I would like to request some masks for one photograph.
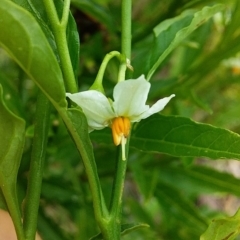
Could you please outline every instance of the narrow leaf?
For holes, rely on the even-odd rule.
[[[140,122],[137,126],[135,131],[133,132],[131,140],[131,146],[143,151],[152,152],[160,152],[175,156],[196,157],[205,156],[214,159],[225,158],[240,159],[240,150],[239,146],[240,142],[240,135],[225,129],[219,128],[206,124],[197,123],[187,118],[175,116],[170,116],[156,115]]]
[[[0,27],[1,31],[0,38],[0,44],[31,78],[51,100],[64,107],[66,106],[64,85],[60,68],[55,56],[41,28],[34,17],[29,12],[10,1],[6,0],[2,0],[0,6]]]
[[[219,4],[211,7],[205,7],[201,10],[196,12],[196,10],[188,10],[182,13],[181,15],[171,19],[164,21],[154,28],[154,42],[152,46],[152,49],[147,60],[146,65],[145,73],[148,80],[150,79],[153,74],[167,56],[185,39],[196,29],[210,18],[215,14],[223,9],[223,5]]]

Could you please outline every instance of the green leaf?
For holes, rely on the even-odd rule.
[[[16,183],[18,171],[24,146],[25,124],[24,120],[18,117],[8,110],[3,100],[3,91],[0,85],[0,137],[1,135],[0,142],[0,185],[15,226],[19,239],[21,240],[23,235],[21,220],[20,210],[18,205],[18,201],[16,189]]]
[[[174,18],[170,19],[164,21],[154,28],[154,40],[151,51],[148,58],[146,58],[146,52],[144,58],[136,57],[136,64],[140,64],[138,62],[143,61],[143,59],[146,59],[145,64],[145,70],[143,70],[148,80],[150,79],[156,70],[167,56],[185,39],[196,29],[210,18],[215,14],[223,9],[224,5],[218,4],[211,7],[204,7],[201,11],[192,10],[188,10],[184,12],[180,15]]]
[[[215,219],[213,219],[208,228],[200,238],[200,240],[232,240],[236,239],[237,235],[238,237],[240,233],[240,210],[239,208],[237,212],[234,216],[230,217]]]
[[[144,223],[139,223],[141,224],[125,224],[121,225],[121,234],[122,236],[127,234],[133,231],[143,228],[149,227],[149,225]],[[97,235],[92,237],[92,238],[89,239],[91,240],[102,240],[103,238],[102,239],[102,234],[100,233],[101,234],[97,234]]]
[[[8,179],[13,183],[16,179],[17,174],[20,162],[24,144],[25,128],[25,121],[18,117],[8,110],[8,109],[3,101],[3,91],[0,85],[0,111],[1,115],[0,122],[0,136],[5,136],[0,138],[0,167],[1,178]]]
[[[29,12],[37,21],[41,27],[53,50],[58,60],[59,58],[58,53],[56,45],[54,36],[49,26],[50,26],[50,24],[48,20],[46,12],[44,8],[44,4],[39,0],[31,1],[33,0],[10,0],[20,6]]]
[[[12,80],[1,72],[0,73],[0,85],[2,85],[4,92],[3,98],[6,105],[11,111],[19,116],[23,116],[24,115],[24,111],[17,89],[16,83],[14,87],[14,85],[13,81],[10,80]]]
[[[8,53],[20,66],[51,100],[64,108],[66,105],[64,85],[62,75],[59,65],[53,52],[41,28],[34,17],[29,12],[10,1],[6,0],[2,0],[0,6],[0,27],[1,31],[0,38],[0,44]]]
[[[133,132],[131,139],[131,146],[143,151],[150,152],[159,152],[168,154],[174,156],[197,157],[203,156],[214,159],[225,158],[240,159],[240,150],[239,146],[240,142],[240,136],[233,132],[206,124],[197,123],[187,118],[175,116],[171,116],[155,115],[145,120],[141,121]]]

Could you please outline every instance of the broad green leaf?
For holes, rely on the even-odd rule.
[[[202,166],[183,167],[179,166],[162,166],[158,168],[160,181],[170,185],[173,185],[180,190],[180,189],[184,189],[184,191],[193,194],[199,194],[214,193],[218,192],[234,194],[236,196],[240,196],[240,188],[239,190],[240,183],[240,179],[236,178],[232,175],[224,172],[220,172],[210,168]],[[172,176],[174,176],[174,183],[172,180]]]
[[[141,69],[147,77],[148,81],[150,79],[158,67],[159,67],[166,57],[196,29],[210,18],[215,14],[223,9],[223,5],[219,4],[211,7],[204,7],[201,11],[191,10],[187,10],[180,15],[174,18],[170,19],[164,21],[154,28],[154,40],[151,51],[147,55],[145,54],[144,58],[139,57],[139,61],[136,56],[136,64],[138,64],[138,61],[144,62],[143,59],[145,59],[145,70]]]
[[[0,6],[0,27],[1,31],[0,38],[0,44],[8,53],[20,66],[51,100],[55,102],[59,105],[65,107],[66,105],[64,85],[61,71],[59,65],[53,52],[41,28],[34,17],[29,12],[10,1],[6,0],[2,0]]]
[[[22,119],[18,117],[8,110],[3,100],[3,91],[1,85],[0,88],[0,137],[0,186],[6,201],[8,208],[13,220],[18,236],[23,236],[22,228],[20,212],[16,190],[16,184],[18,171],[22,155],[24,145],[25,123]]]
[[[125,224],[121,225],[121,234],[122,236],[127,234],[133,231],[143,228],[149,227],[149,225],[147,224],[141,223],[139,224]],[[102,235],[101,233],[97,235],[92,237],[92,238],[89,239],[91,240],[102,240],[103,238],[102,239]]]
[[[1,115],[0,122],[0,147],[1,145],[0,152],[0,168],[1,178],[8,179],[13,183],[16,179],[17,174],[20,162],[24,144],[25,126],[25,121],[18,117],[8,110],[8,109],[3,101],[3,91],[0,85],[0,111]]]
[[[230,217],[223,218],[217,219],[213,219],[208,228],[200,238],[200,240],[232,240],[236,239],[236,237],[240,235],[240,210],[239,208],[237,212],[234,216]]]
[[[0,71],[0,85],[2,85],[4,92],[3,98],[6,105],[10,110],[19,116],[23,116],[24,114],[24,112],[22,104],[17,90],[16,89],[16,85],[15,87],[13,81],[10,81],[13,79],[11,79],[2,73]]]
[[[240,150],[239,146],[240,142],[240,136],[233,132],[206,124],[197,123],[187,118],[175,116],[170,116],[156,115],[144,120],[142,120],[136,127],[132,135],[130,145],[140,150],[150,152],[160,152],[174,156],[197,157],[203,156],[214,159],[225,158],[240,159]]]
[[[33,18],[34,16],[35,18],[41,27],[43,31],[57,58],[58,60],[59,58],[58,53],[56,45],[54,36],[50,28],[50,24],[48,20],[46,12],[44,8],[44,3],[43,5],[42,1],[36,0],[37,1],[27,0],[10,0],[13,2],[22,7],[32,14]]]

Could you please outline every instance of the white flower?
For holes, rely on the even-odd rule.
[[[142,119],[144,119],[162,110],[174,95],[174,93],[170,96],[159,100],[151,107],[145,104],[147,99],[150,88],[150,83],[146,81],[143,75],[136,79],[132,79],[120,82],[114,87],[113,96],[114,102],[109,101],[105,95],[98,91],[94,90],[90,90],[73,94],[69,93],[66,94],[70,99],[81,107],[86,116],[90,130],[99,130],[108,126],[112,128],[112,134],[115,145],[119,145],[121,142],[122,148],[122,159],[125,160],[125,146],[132,122],[138,122]]]

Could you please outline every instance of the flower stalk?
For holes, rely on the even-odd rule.
[[[104,57],[104,58],[97,75],[95,80],[93,84],[90,88],[90,90],[96,90],[102,92],[104,95],[104,89],[102,83],[104,74],[108,63],[113,57],[117,57],[121,62],[121,54],[117,51],[113,51],[109,53]]]

